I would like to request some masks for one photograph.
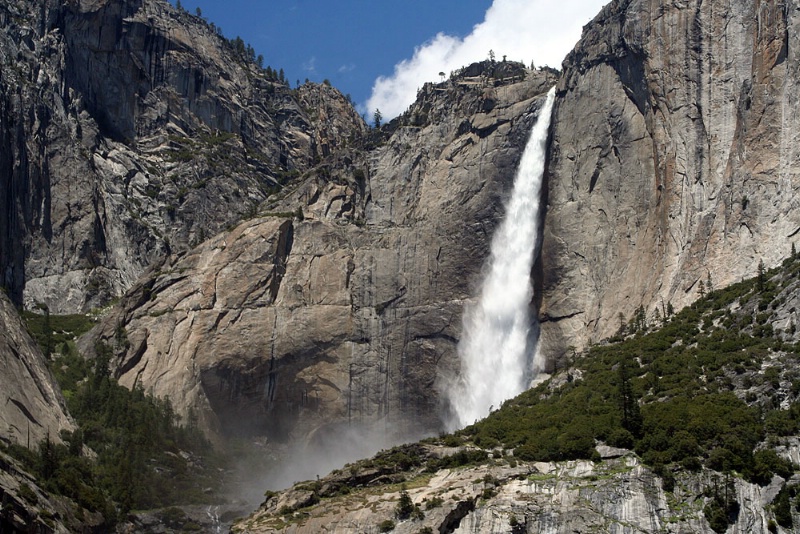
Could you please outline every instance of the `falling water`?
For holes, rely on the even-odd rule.
[[[537,332],[528,311],[534,293],[530,278],[539,231],[539,201],[546,154],[546,143],[555,91],[553,87],[549,92],[521,159],[504,219],[493,237],[485,278],[482,284],[479,300],[466,308],[463,320],[463,334],[458,347],[461,364],[461,376],[448,388],[447,395],[454,415],[449,423],[451,429],[461,428],[487,415],[492,406],[497,407],[505,400],[518,394],[526,388],[530,380]]]

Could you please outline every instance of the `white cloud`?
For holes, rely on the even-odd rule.
[[[529,66],[532,60],[536,66],[548,65],[560,68],[561,62],[580,37],[582,26],[592,19],[607,0],[494,0],[482,23],[476,25],[471,33],[462,39],[440,33],[429,41],[416,48],[413,57],[397,63],[391,76],[378,78],[373,85],[372,93],[365,106],[368,112],[379,108],[386,119],[392,118],[403,112],[415,100],[417,90],[426,82],[439,80],[439,72],[449,73],[461,67],[487,58],[491,49],[499,60],[505,55],[508,60],[521,61]]]
[[[355,64],[351,63],[350,64],[346,64],[342,65],[338,68],[338,72],[341,73],[345,73],[354,71],[356,67]]]
[[[315,73],[316,71],[315,64],[316,66],[316,57],[312,56],[310,59],[305,62],[302,63],[302,68],[303,70],[308,72]]]

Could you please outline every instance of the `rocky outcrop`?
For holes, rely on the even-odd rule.
[[[391,531],[399,534],[420,532],[501,534],[596,532],[673,532],[714,533],[703,511],[726,478],[716,472],[682,473],[677,477],[674,491],[664,492],[663,481],[628,451],[599,446],[609,457],[600,462],[576,461],[557,463],[532,463],[498,460],[492,465],[440,470],[430,476],[409,479],[406,487],[410,499],[421,510],[409,518],[399,519],[397,515],[402,490],[396,485],[373,485],[341,491],[336,495],[326,496],[325,489],[332,481],[344,475],[335,473],[319,481],[300,484],[285,492],[269,496],[259,511],[234,525],[232,533],[286,533],[299,534],[325,531],[338,534],[387,532],[388,522],[395,523]],[[769,507],[783,481],[778,479],[765,488],[732,478],[728,499],[738,503],[737,514],[727,532],[767,533],[773,515]]]
[[[73,312],[101,305],[130,288],[146,267],[172,252],[185,250],[256,211],[261,202],[324,155],[364,132],[367,127],[344,96],[329,86],[310,84],[294,90],[217,33],[215,26],[159,0],[55,2],[40,0],[35,2],[11,1],[0,6],[0,55],[4,66],[0,73],[0,202],[4,208],[0,223],[0,281],[16,303],[30,307],[43,302],[55,313]]]
[[[139,384],[157,396],[169,396],[180,415],[195,414],[212,436],[265,436],[272,440],[302,439],[323,445],[343,430],[380,423],[381,437],[373,446],[440,428],[436,378],[457,368],[456,351],[463,302],[470,298],[514,172],[545,93],[554,80],[550,73],[528,72],[526,78],[494,83],[486,77],[464,77],[437,85],[427,84],[409,113],[393,124],[393,135],[366,156],[355,150],[338,151],[267,203],[258,216],[212,238],[190,252],[172,256],[144,279],[81,344],[90,353],[98,341],[116,347],[115,373],[125,385]]]
[[[55,517],[54,513],[65,512],[69,513],[65,506],[59,506],[51,500],[51,496],[36,485],[34,477],[27,473],[11,458],[4,453],[0,452],[0,498],[2,502],[0,509],[0,528],[4,532],[42,532],[62,534],[66,534],[70,531],[59,518]]]
[[[73,430],[74,426],[71,418],[67,415],[65,402],[57,385],[52,378],[40,349],[31,338],[21,321],[16,310],[5,295],[0,291],[0,365],[3,387],[0,396],[0,438],[7,443],[17,444],[33,448],[41,441],[48,437],[55,441],[60,441],[59,434],[61,430]]]
[[[768,268],[787,256],[800,226],[798,211],[798,114],[793,111],[798,99],[798,12],[789,3],[751,0],[664,2],[628,0],[611,2],[585,29],[582,39],[564,62],[553,119],[548,181],[547,213],[542,254],[544,296],[541,310],[543,347],[551,358],[563,353],[567,345],[582,346],[609,336],[643,304],[649,314],[671,303],[676,309],[694,300],[709,278],[717,288],[754,274],[761,259]]]

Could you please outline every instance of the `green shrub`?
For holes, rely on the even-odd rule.
[[[426,510],[430,510],[441,506],[444,502],[443,498],[439,496],[434,496],[426,502],[425,508]]]
[[[24,482],[19,485],[19,495],[25,500],[30,503],[34,505],[38,503],[38,497],[34,490],[26,483]]]
[[[792,529],[794,525],[791,510],[791,500],[795,497],[797,490],[796,486],[792,487],[784,486],[778,494],[773,502],[773,508],[777,524],[786,529]]]
[[[145,394],[141,388],[130,390],[121,386],[111,377],[108,364],[112,353],[106,346],[98,346],[98,354],[92,366],[75,352],[69,351],[54,362],[54,375],[67,393],[68,407],[79,427],[73,432],[61,432],[62,444],[58,444],[48,438],[41,442],[35,452],[18,455],[25,465],[37,475],[40,484],[50,492],[70,497],[85,509],[103,514],[107,527],[113,525],[117,517],[117,510],[160,508],[176,504],[211,502],[216,496],[202,492],[201,488],[216,488],[220,484],[217,470],[221,461],[197,428],[192,426],[181,426],[168,400],[158,399]],[[84,444],[97,453],[94,459],[83,456]],[[165,513],[175,515],[179,509],[169,509]],[[196,465],[201,458],[206,469]],[[185,457],[195,458],[192,466]]]
[[[379,532],[384,533],[393,531],[395,527],[395,525],[394,521],[393,521],[389,519],[382,521],[378,526]]]

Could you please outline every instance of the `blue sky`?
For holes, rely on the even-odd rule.
[[[580,35],[580,27],[593,18],[603,4],[603,0],[431,0],[426,1],[308,0],[181,0],[182,6],[191,12],[199,7],[204,17],[222,28],[227,38],[239,36],[265,58],[265,65],[283,69],[290,84],[307,79],[319,82],[327,79],[345,94],[350,94],[363,113],[379,107],[386,118],[397,115],[410,104],[418,88],[426,81],[438,81],[440,71],[448,72],[463,65],[486,58],[491,48],[499,59],[507,53],[509,59],[557,66]]]

